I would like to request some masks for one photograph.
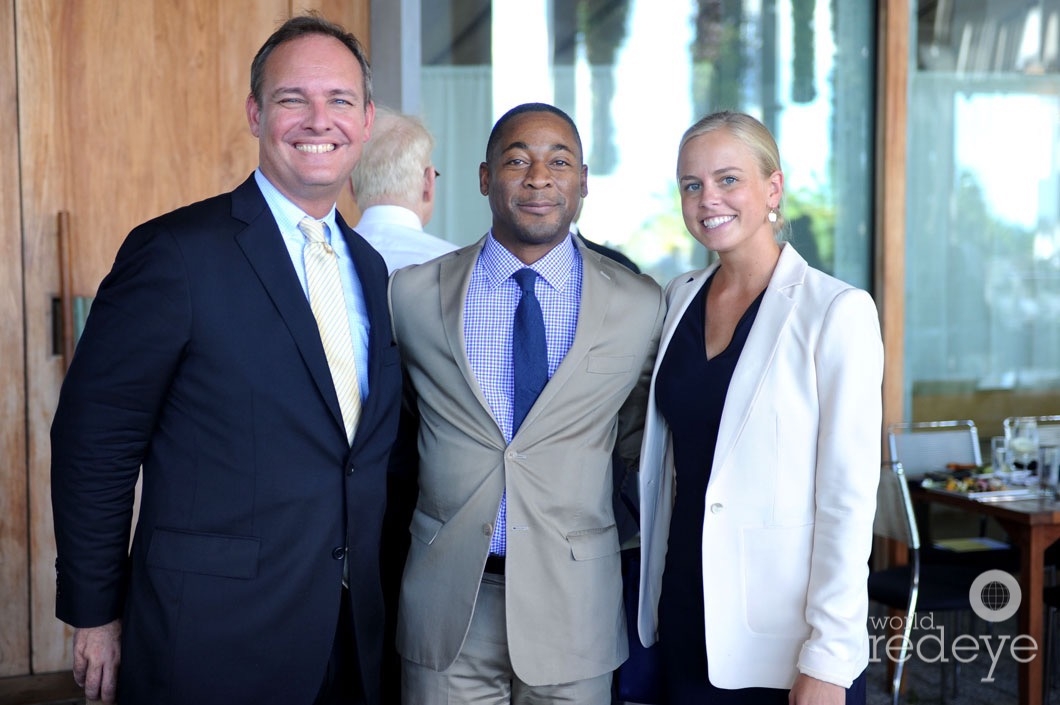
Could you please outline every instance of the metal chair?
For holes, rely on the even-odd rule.
[[[948,465],[955,464],[971,466],[981,466],[981,453],[977,428],[972,420],[944,420],[937,421],[890,424],[887,434],[891,460],[901,462],[908,480],[921,480],[929,473],[946,471]],[[953,537],[956,541],[939,540],[932,533],[931,507],[917,506],[917,518],[923,543],[923,557],[926,562],[971,565],[981,570],[996,568],[1011,572],[1017,570],[1019,565],[1019,552],[1007,542],[990,540],[988,546],[983,546],[988,526],[986,516],[978,519],[978,536],[966,537],[978,540],[980,550],[968,551],[953,550],[952,545],[965,543],[965,537]]]
[[[1056,658],[1056,650],[1054,646],[1054,627],[1057,613],[1060,608],[1060,585],[1052,584],[1044,588],[1044,602],[1047,608],[1045,650],[1045,691],[1047,700],[1053,685],[1054,662]],[[1053,445],[1060,446],[1060,415],[1045,415],[1034,417],[1037,422],[1040,445]],[[1045,560],[1049,574],[1047,580],[1054,583],[1058,565],[1060,561],[1060,542],[1046,549]],[[1008,417],[1003,420],[1006,443],[1011,434],[1012,422],[1016,417]]]
[[[978,570],[945,565],[926,565],[921,561],[919,533],[905,474],[901,463],[893,462],[883,464],[879,485],[877,510],[874,525],[874,536],[902,543],[908,548],[908,564],[870,572],[868,583],[869,600],[888,607],[905,611],[905,616],[899,657],[895,665],[891,687],[893,705],[898,705],[905,663],[908,658],[913,626],[918,611],[956,613],[971,610],[969,591],[972,583],[978,574]],[[945,660],[940,659],[942,700],[945,701]],[[957,672],[955,668],[953,676],[953,695],[957,696]]]
[[[977,466],[981,464],[981,455],[977,427],[972,420],[947,420],[939,421],[904,423],[893,423],[888,428],[888,440],[891,459],[902,463],[907,479],[921,480],[927,473],[942,471],[951,463]]]
[[[1055,686],[1053,675],[1056,666],[1055,662],[1057,658],[1054,643],[1054,630],[1057,613],[1060,609],[1060,586],[1053,585],[1044,587],[1043,600],[1046,607],[1046,629],[1044,643],[1044,686],[1043,690],[1045,701],[1049,703],[1051,691]]]
[[[1051,445],[1060,446],[1060,415],[1044,415],[1042,416],[1032,416],[1037,422],[1040,445]],[[1004,434],[1007,442],[1011,436],[1013,420],[1020,417],[1011,416],[1004,419],[1003,422]]]
[[[1039,441],[1040,445],[1053,445],[1060,446],[1060,415],[1045,415],[1037,417],[1038,428],[1039,432]]]

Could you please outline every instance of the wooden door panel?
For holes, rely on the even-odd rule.
[[[18,176],[18,139],[14,7],[10,1],[0,4],[0,156],[0,254],[0,387],[3,391],[0,409],[0,596],[0,677],[26,673],[29,667],[28,506],[27,501],[25,387],[22,295],[21,218]]]

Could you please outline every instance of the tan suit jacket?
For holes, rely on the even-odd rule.
[[[511,442],[507,444],[467,360],[463,329],[466,292],[483,241],[419,266],[398,270],[391,279],[390,298],[396,337],[412,389],[419,418],[419,496],[410,527],[412,537],[400,595],[397,644],[402,657],[440,671],[456,660],[470,625],[502,491],[507,490],[506,613],[511,662],[518,677],[529,685],[564,683],[594,677],[615,669],[628,655],[618,540],[612,505],[612,450],[617,440],[626,462],[636,463],[648,388],[666,306],[657,283],[579,245],[584,264],[582,296],[575,340]]]

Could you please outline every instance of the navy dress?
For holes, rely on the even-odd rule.
[[[764,688],[718,689],[709,682],[704,636],[702,537],[706,490],[713,462],[720,421],[729,384],[763,297],[759,295],[740,319],[727,349],[707,360],[705,344],[705,302],[713,274],[693,300],[676,329],[658,371],[656,382],[656,402],[672,433],[676,478],[676,496],[671,521],[659,608],[659,640],[663,666],[664,705],[738,704],[743,705],[788,705],[788,690]],[[847,692],[847,705],[865,702],[864,673]]]

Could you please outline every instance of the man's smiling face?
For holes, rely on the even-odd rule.
[[[364,101],[364,83],[360,65],[352,52],[334,37],[312,34],[278,45],[266,60],[260,105],[250,95],[246,107],[251,131],[259,140],[259,166],[266,178],[290,200],[314,217],[323,217],[336,201],[361,153],[364,142],[368,139],[375,108]]]
[[[496,148],[480,166],[480,192],[488,197],[492,213],[492,235],[503,245],[525,263],[533,263],[568,236],[571,221],[587,193],[587,168],[583,163],[578,140],[573,129],[560,117],[548,111],[530,111],[512,117],[499,133]]]

